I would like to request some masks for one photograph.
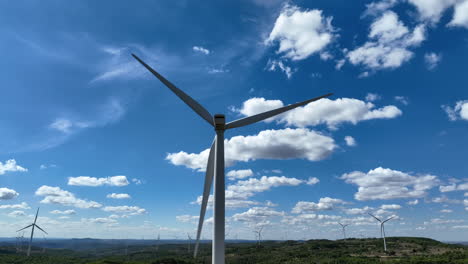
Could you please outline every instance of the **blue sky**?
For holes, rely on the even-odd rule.
[[[465,87],[468,56],[468,0],[292,1],[243,0],[239,1],[169,1],[140,1],[136,4],[123,1],[60,1],[0,3],[0,46],[2,51],[0,113],[0,212],[1,236],[14,236],[16,230],[29,223],[37,207],[42,207],[38,223],[54,237],[155,238],[159,232],[162,238],[185,238],[188,232],[194,236],[199,209],[197,200],[202,190],[208,148],[214,135],[212,129],[129,55],[136,54],[201,103],[212,113],[224,113],[231,120],[332,92],[335,96],[311,104],[266,122],[228,131],[226,135],[227,189],[227,237],[253,239],[255,230],[263,226],[263,238],[268,239],[341,238],[338,222],[349,223],[348,234],[355,237],[379,236],[378,225],[365,213],[370,212],[384,218],[396,216],[387,226],[388,235],[426,236],[443,240],[466,240],[468,233],[468,179],[466,167],[468,114],[468,93]],[[211,223],[209,218],[202,236],[211,237]]]

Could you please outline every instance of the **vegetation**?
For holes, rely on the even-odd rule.
[[[451,263],[455,264],[468,263],[468,246],[464,245],[445,244],[431,239],[406,237],[392,237],[387,239],[388,252],[383,252],[381,239],[349,239],[336,241],[324,240],[294,241],[279,242],[275,241],[264,241],[260,245],[252,243],[228,243],[226,249],[227,263],[264,264],[283,263],[288,264],[311,263],[338,263],[342,264],[353,263],[420,263],[428,264]],[[11,246],[0,247],[0,263],[15,264],[52,264],[165,264],[193,264],[210,263],[211,250],[209,244],[203,244],[200,248],[200,257],[195,260],[185,244],[166,244],[158,246],[138,245],[129,246],[113,244],[107,247],[102,246],[97,250],[90,249],[73,251],[66,249],[47,249],[45,253],[39,248],[35,248],[32,255],[29,259],[22,253],[17,253],[15,248]]]

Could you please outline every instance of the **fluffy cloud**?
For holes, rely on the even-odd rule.
[[[364,14],[364,16],[376,16],[380,15],[391,8],[397,4],[399,0],[379,0],[381,1],[377,1],[366,4],[366,10]]]
[[[437,177],[432,175],[425,175],[415,176],[399,171],[379,167],[366,173],[358,171],[353,172],[342,175],[341,180],[342,179],[349,183],[359,186],[358,191],[355,195],[355,199],[360,200],[375,200],[380,199],[384,200],[402,198],[418,198],[426,195],[426,191],[435,186],[438,182]]]
[[[419,200],[418,199],[411,201],[407,202],[408,205],[417,205],[419,202]]]
[[[79,208],[99,208],[103,206],[95,201],[89,201],[81,199],[76,198],[74,194],[68,191],[60,189],[59,187],[53,187],[44,185],[36,190],[35,194],[38,196],[45,196],[41,203],[52,204],[60,204],[66,206],[73,206]]]
[[[367,214],[370,211],[374,209],[371,207],[365,206],[367,207],[361,208],[356,208],[344,209],[345,213],[351,215]]]
[[[438,65],[442,58],[442,55],[432,52],[430,53],[426,53],[424,57],[425,63],[426,63],[426,67],[430,70],[434,70]]]
[[[397,14],[391,11],[386,11],[383,15],[375,20],[371,26],[369,35],[370,41],[366,42],[363,46],[349,52],[347,55],[348,60],[354,65],[362,65],[367,68],[372,70],[389,69],[397,68],[412,58],[413,52],[408,49],[420,45],[425,39],[425,25],[419,25],[411,32],[399,19]]]
[[[196,223],[198,221],[199,217],[200,216],[184,215],[179,215],[181,216],[176,216],[176,220],[179,222],[186,223]]]
[[[457,0],[408,0],[408,2],[414,5],[418,11],[419,15],[422,20],[426,20],[433,23],[438,22],[442,15],[444,11],[453,5]]]
[[[368,93],[365,98],[367,100],[365,101],[371,102],[379,100],[382,98],[380,95],[373,93]]]
[[[318,101],[312,102],[303,107],[297,108],[279,116],[274,119],[265,120],[269,122],[276,120],[280,123],[284,123],[290,126],[302,127],[311,126],[315,126],[323,124],[327,125],[331,129],[335,129],[340,125],[344,123],[349,123],[356,124],[362,121],[376,119],[388,119],[395,118],[401,115],[402,111],[395,106],[391,105],[376,109],[374,104],[351,98],[341,98],[334,100],[325,98]],[[263,98],[251,98],[243,103],[242,108],[237,110],[242,114],[248,116],[256,114],[284,106],[283,102],[279,100],[266,100]]]
[[[146,213],[146,210],[137,206],[107,206],[102,209],[102,210],[108,212],[125,214],[130,215],[140,215]]]
[[[8,213],[8,216],[11,217],[15,217],[26,216],[26,213],[23,211],[15,211]]]
[[[440,186],[439,188],[440,192],[444,192],[459,191],[468,191],[468,182],[463,183],[459,184],[454,183],[450,185],[444,186]]]
[[[397,210],[402,208],[401,205],[394,204],[391,204],[387,205],[382,205],[380,208],[384,210]]]
[[[462,101],[458,101],[455,105],[454,107],[446,106],[448,105],[443,105],[442,108],[444,109],[448,116],[451,121],[455,121],[460,119],[467,120],[468,120],[468,100],[464,100]]]
[[[292,213],[300,214],[313,212],[317,211],[321,211],[330,210],[334,209],[335,205],[343,204],[345,203],[343,200],[331,198],[329,197],[320,198],[320,199],[318,203],[302,201],[299,201],[292,210]]]
[[[23,202],[20,204],[3,205],[0,205],[0,209],[30,209],[30,208],[27,203]]]
[[[211,52],[207,49],[203,47],[199,46],[193,46],[193,51],[197,52],[207,55],[211,54],[209,53]]]
[[[344,137],[347,146],[356,146],[356,142],[354,138],[350,136],[345,136],[345,139]]]
[[[295,6],[287,5],[282,11],[277,19],[273,28],[267,40],[268,45],[278,40],[279,44],[279,48],[277,52],[284,54],[284,57],[294,60],[302,60],[314,54],[324,50],[334,39],[334,30],[331,24],[332,18],[330,17],[324,17],[321,10],[308,10],[302,11],[299,7]]]
[[[242,213],[238,213],[232,216],[232,218],[236,221],[251,223],[255,223],[262,222],[270,218],[277,216],[283,216],[285,212],[279,212],[271,208],[267,207],[253,207]]]
[[[448,24],[451,26],[458,26],[468,28],[468,0],[463,0],[465,1],[458,1],[456,5],[455,6],[455,10],[454,15],[452,21]]]
[[[68,180],[68,185],[79,186],[91,186],[93,187],[106,185],[113,186],[117,186],[119,187],[128,185],[129,183],[126,177],[127,176],[120,175],[118,176],[113,176],[104,178],[88,177],[90,176],[69,177]]]
[[[247,178],[253,176],[253,172],[251,169],[248,169],[244,170],[233,170],[229,171],[226,175],[230,180],[242,179]]]
[[[314,177],[310,177],[306,182],[307,185],[314,185],[320,182],[320,180],[318,178]]]
[[[20,194],[15,191],[15,190],[7,188],[0,188],[0,200],[10,200],[15,198]]]
[[[291,67],[285,65],[283,61],[279,60],[269,60],[266,68],[269,71],[275,71],[279,69],[280,70],[284,73],[285,73],[288,79],[290,79],[291,78],[294,71]]]
[[[49,212],[52,214],[57,214],[68,215],[72,215],[76,214],[76,211],[74,210],[62,210],[64,211],[58,210],[54,210]]]
[[[292,129],[288,128],[280,130],[267,130],[261,131],[258,135],[248,136],[237,136],[225,141],[225,154],[226,166],[232,166],[235,162],[240,161],[246,162],[251,160],[262,159],[273,159],[277,160],[294,159],[306,159],[310,161],[315,161],[322,160],[329,156],[336,148],[336,146],[333,139],[312,130],[306,129]],[[172,153],[167,155],[166,159],[175,165],[182,165],[192,169],[205,170],[209,152],[209,148],[197,154],[193,153],[190,154],[183,151],[176,153]]]
[[[132,197],[128,194],[124,193],[111,193],[113,194],[109,194],[105,197],[109,198],[116,199],[129,199]]]
[[[6,173],[7,172],[24,172],[28,171],[27,169],[21,166],[17,165],[16,160],[14,159],[9,159],[4,163],[0,162],[0,175],[2,175]]]

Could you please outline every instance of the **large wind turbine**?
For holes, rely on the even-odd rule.
[[[32,227],[31,232],[29,244],[27,254],[27,256],[30,256],[31,248],[34,232],[35,227],[36,227],[40,230],[46,234],[49,234],[36,224],[36,223],[38,216],[39,209],[38,207],[35,218],[33,223],[17,231],[18,232],[22,230],[26,229],[30,227]]]
[[[249,125],[272,117],[293,109],[332,95],[328,94],[302,102],[290,105],[269,111],[226,123],[224,114],[215,114],[213,117],[205,108],[192,98],[174,85],[157,72],[135,55],[131,55],[174,93],[194,111],[215,129],[216,135],[210,149],[205,178],[197,236],[197,241],[195,246],[194,255],[196,258],[205,214],[211,186],[214,178],[214,221],[213,228],[212,261],[213,264],[225,264],[225,185],[224,134],[225,130]]]
[[[380,222],[380,226],[381,236],[383,238],[384,246],[384,251],[386,252],[387,250],[385,234],[384,224],[388,221],[394,218],[394,216],[391,217],[383,221],[370,213],[367,213],[378,221]]]
[[[338,223],[342,228],[343,233],[345,241],[346,239],[346,231],[345,230],[348,225],[349,227],[349,224],[343,224],[339,222]]]

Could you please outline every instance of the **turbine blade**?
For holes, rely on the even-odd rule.
[[[36,223],[38,217],[39,207],[38,207],[35,218],[34,223]]]
[[[388,219],[382,222],[384,223],[394,218],[394,216],[393,216]]]
[[[34,224],[31,224],[21,229],[16,231],[17,232],[21,231],[22,230],[26,229],[32,226]]]
[[[211,188],[213,180],[214,172],[215,145],[216,141],[217,141],[217,137],[215,137],[210,150],[209,155],[206,172],[205,179],[203,194],[200,213],[199,222],[198,226],[196,242],[194,252],[194,257],[197,257],[200,239],[205,215],[208,201]]]
[[[41,228],[36,224],[35,223],[35,227],[36,227],[46,234],[48,234],[46,231]]]
[[[276,109],[265,112],[251,116],[236,120],[226,124],[225,128],[228,129],[245,126],[264,120],[277,115],[293,109],[321,99],[332,95],[332,93],[330,93],[325,95],[311,99],[301,102],[293,104]]]
[[[132,53],[132,56],[146,68],[174,93],[200,116],[213,126],[214,126],[213,116],[201,105],[196,101],[184,92],[178,88],[149,66],[138,57]]]
[[[383,222],[378,218],[370,213],[367,213],[374,218],[381,223]]]

